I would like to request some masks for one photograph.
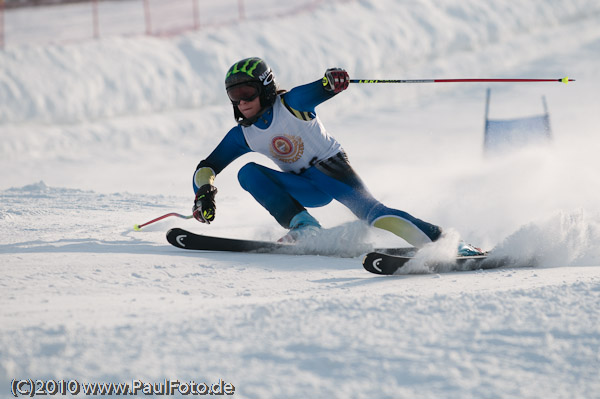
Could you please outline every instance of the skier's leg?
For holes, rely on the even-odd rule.
[[[419,247],[436,240],[441,236],[441,228],[416,218],[406,212],[386,207],[373,197],[360,178],[352,168],[344,154],[341,153],[316,165],[307,171],[311,179],[315,180],[320,188],[349,208],[359,219],[364,220],[371,225],[391,232],[402,238],[412,245]]]
[[[408,213],[403,211],[387,207],[380,203],[372,208],[369,213],[366,220],[371,225],[391,232],[401,237],[415,247],[421,247],[426,244],[436,240],[441,236],[442,231],[440,227],[416,218]]]
[[[312,224],[318,226],[318,222],[306,211],[305,206],[312,207],[323,206],[331,201],[332,197],[316,189],[310,181],[298,175],[276,171],[254,163],[249,163],[239,170],[238,179],[242,187],[247,191],[285,228],[294,228],[293,223]]]

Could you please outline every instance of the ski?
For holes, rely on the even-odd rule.
[[[355,257],[369,251],[374,251],[371,247],[361,252],[359,247],[343,252],[333,250],[325,248],[316,248],[306,245],[279,243],[267,241],[238,239],[218,237],[196,234],[180,228],[173,228],[167,232],[166,237],[168,242],[174,246],[182,249],[191,250],[218,251],[252,253],[286,254],[297,255],[318,255],[342,257]],[[417,251],[413,248],[383,248],[374,250],[382,253],[400,255],[410,255]]]
[[[180,228],[173,228],[167,232],[166,237],[168,242],[176,247],[189,250],[225,251],[232,252],[245,252],[268,253],[288,253],[293,249],[293,245],[264,241],[236,239],[217,237],[196,234]]]
[[[415,256],[407,255],[397,255],[378,252],[370,252],[363,258],[363,267],[368,271],[375,274],[384,275],[393,275],[408,263]],[[434,269],[450,266],[456,267],[457,270],[466,270],[489,269],[502,267],[511,264],[510,258],[492,258],[487,255],[479,255],[477,256],[457,256],[454,262],[439,262],[433,261],[428,264]]]

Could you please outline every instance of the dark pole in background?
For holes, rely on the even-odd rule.
[[[151,25],[151,18],[150,11],[149,0],[143,0],[144,6],[145,20],[146,28],[146,32],[147,36],[152,34]]]
[[[199,14],[198,0],[192,0],[193,6],[193,12],[194,26],[194,30],[199,30],[200,27]]]
[[[244,1],[245,0],[238,0],[238,4],[239,20],[244,20],[245,18]]]
[[[4,0],[0,0],[0,49],[4,49]]]
[[[93,35],[95,39],[99,39],[99,27],[98,6],[98,0],[92,0],[93,16]]]

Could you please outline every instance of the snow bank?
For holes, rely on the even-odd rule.
[[[534,0],[516,5],[511,1],[497,1],[492,4],[475,0],[458,0],[414,2],[385,1],[324,4],[313,13],[259,22],[252,20],[228,29],[213,28],[170,40],[141,37],[129,38],[113,38],[67,45],[9,47],[0,54],[0,119],[5,123],[72,123],[133,114],[149,114],[168,110],[204,107],[224,103],[223,82],[224,71],[235,61],[249,55],[259,55],[271,63],[282,86],[288,87],[315,79],[330,65],[342,65],[356,78],[400,77],[408,73],[415,78],[424,73],[441,74],[448,72],[448,63],[453,58],[533,32],[590,19],[600,8],[594,0]],[[509,54],[483,69],[475,65],[459,64],[456,73],[497,74],[511,60]]]

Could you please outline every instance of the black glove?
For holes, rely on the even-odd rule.
[[[205,184],[198,189],[194,202],[193,211],[193,215],[195,219],[203,223],[209,223],[214,220],[216,207],[214,198],[217,192],[217,188],[209,184]]]
[[[344,69],[338,68],[331,68],[326,70],[325,75],[322,80],[323,85],[326,91],[333,91],[334,93],[338,93],[348,88],[349,82],[349,77],[348,73]]]

